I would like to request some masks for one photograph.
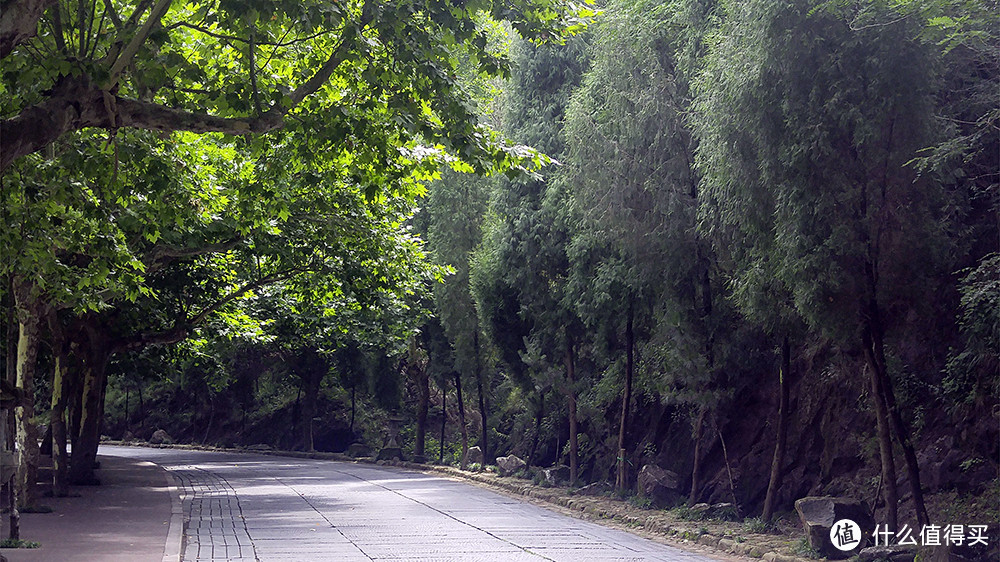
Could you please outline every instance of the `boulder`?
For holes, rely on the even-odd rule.
[[[149,440],[150,444],[158,445],[163,444],[172,444],[175,442],[171,437],[164,429],[155,430]]]
[[[612,487],[604,482],[596,482],[582,487],[575,491],[577,495],[590,496],[606,496],[612,491]]]
[[[362,443],[353,443],[347,448],[346,453],[347,455],[355,458],[362,457],[371,457],[371,449],[366,445]]]
[[[482,465],[484,460],[483,452],[479,446],[473,446],[468,449],[466,457],[466,464],[477,464]]]
[[[125,443],[132,443],[136,438],[134,434],[130,431],[126,431],[122,437],[122,441]]]
[[[858,554],[857,562],[875,562],[879,561],[896,562],[913,562],[917,554],[916,547],[894,545],[888,546],[875,546],[862,549]]]
[[[383,447],[378,453],[376,459],[378,461],[400,460],[404,460],[402,449],[399,447]]]
[[[563,465],[558,465],[550,468],[543,469],[542,474],[545,481],[548,485],[554,487],[563,485],[569,483],[570,475],[570,467]]]
[[[661,508],[671,507],[684,497],[679,488],[679,476],[673,472],[652,464],[647,464],[642,467],[637,477],[638,495],[649,499],[654,507]]]
[[[500,476],[510,476],[518,472],[527,466],[526,462],[514,455],[510,455],[505,457],[497,457],[497,463],[498,471]]]
[[[810,546],[821,555],[831,559],[846,559],[860,552],[868,543],[874,530],[874,521],[867,508],[862,502],[850,498],[826,496],[822,497],[807,497],[795,501],[795,508],[806,531]],[[834,524],[845,519],[851,520],[861,528],[856,537],[852,531],[850,538],[858,541],[850,550],[841,550],[832,543],[830,534]]]

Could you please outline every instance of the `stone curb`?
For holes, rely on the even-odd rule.
[[[168,492],[171,498],[171,517],[169,522],[166,543],[162,562],[180,562],[183,545],[184,530],[183,507],[180,494],[180,489],[175,478],[169,471],[163,470],[164,476],[167,482]]]
[[[762,547],[707,533],[700,533],[687,527],[658,520],[655,513],[639,515],[628,513],[618,513],[595,505],[584,496],[567,495],[561,488],[542,488],[533,484],[500,480],[500,476],[492,476],[488,473],[479,473],[464,471],[454,467],[416,463],[405,461],[377,461],[369,457],[351,457],[342,453],[289,451],[269,449],[261,450],[249,448],[226,448],[210,446],[179,444],[154,444],[130,442],[101,441],[107,445],[185,449],[224,452],[252,453],[265,455],[320,460],[332,460],[404,468],[424,472],[433,472],[473,482],[513,495],[523,496],[575,511],[586,517],[609,520],[667,537],[686,540],[730,554],[760,559],[766,562],[816,562],[816,560],[766,550]],[[170,528],[172,533],[174,525],[172,516]],[[163,562],[168,562],[166,555]]]

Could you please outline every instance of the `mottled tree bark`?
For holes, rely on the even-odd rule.
[[[31,283],[22,279],[14,278],[14,291],[19,329],[17,349],[16,384],[23,394],[23,399],[14,410],[16,423],[15,436],[18,449],[18,468],[16,478],[17,502],[21,508],[34,505],[35,501],[35,484],[37,476],[39,451],[38,446],[38,432],[33,422],[34,414],[35,373],[37,366],[37,356],[40,343],[41,319],[41,304],[34,293],[35,289]]]

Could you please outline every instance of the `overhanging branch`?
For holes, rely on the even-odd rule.
[[[120,340],[114,347],[114,352],[136,351],[152,345],[166,345],[179,342],[189,337],[191,331],[200,325],[210,316],[223,307],[253,290],[268,285],[289,279],[306,270],[302,268],[289,268],[266,276],[246,284],[229,294],[217,300],[195,315],[178,322],[172,327],[166,330],[155,332],[145,332]]]

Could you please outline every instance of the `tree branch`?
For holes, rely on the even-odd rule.
[[[109,105],[117,108],[117,118],[108,112],[104,97],[111,95],[82,80],[64,78],[44,102],[24,110],[16,117],[0,121],[0,171],[4,170],[17,158],[40,150],[67,132],[90,127],[110,128],[125,127],[165,131],[218,132],[236,135],[242,135],[267,132],[281,127],[283,114],[269,112],[257,118],[226,118],[174,109],[154,103],[112,96],[114,103]]]
[[[115,61],[109,72],[110,76],[110,80],[109,87],[116,83],[121,72],[130,62],[132,58],[136,55],[142,45],[148,37],[154,25],[158,23],[170,6],[171,0],[159,0],[152,10],[150,14],[143,25]]]
[[[214,244],[210,244],[193,248],[180,248],[164,245],[157,245],[153,247],[144,261],[147,269],[147,273],[160,269],[176,259],[180,259],[199,256],[216,253],[226,252],[238,246],[245,238],[241,236],[237,236],[227,241]]]
[[[167,131],[214,132],[237,135],[258,134],[281,128],[285,114],[323,86],[345,59],[354,42],[341,39],[323,66],[290,94],[288,104],[278,103],[257,117],[227,118],[176,109],[154,103],[119,97],[90,83],[88,77],[76,78],[65,77],[49,92],[47,100],[23,110],[15,117],[0,121],[0,172],[8,168],[16,158],[38,151],[68,132],[88,127],[113,128],[123,127]],[[171,0],[159,0],[152,10],[143,27],[116,59],[111,69],[111,85],[116,82],[121,71],[133,57],[155,23],[159,21]],[[361,20],[356,23],[359,34],[372,17],[370,10],[364,10]],[[29,2],[33,0],[8,0],[14,2]],[[115,108],[115,114],[110,113],[108,107]]]
[[[269,275],[244,285],[232,293],[221,298],[194,316],[178,322],[171,328],[157,332],[145,332],[120,340],[114,347],[113,352],[137,351],[152,345],[165,345],[179,342],[187,338],[192,330],[201,324],[211,314],[250,291],[263,286],[286,280],[303,271],[303,268],[293,268]]]
[[[17,45],[35,36],[37,32],[38,22],[42,15],[49,6],[55,4],[55,0],[4,0],[0,6],[0,59],[4,58],[10,54]]]

